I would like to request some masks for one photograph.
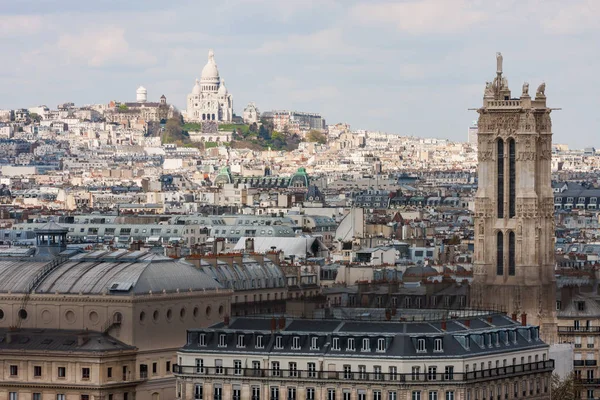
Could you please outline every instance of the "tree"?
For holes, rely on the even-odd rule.
[[[328,141],[326,135],[316,130],[310,130],[306,136],[306,141],[311,142],[315,142],[320,144],[324,144]]]
[[[572,373],[563,380],[556,374],[552,374],[552,398],[564,400],[577,400],[581,398],[579,394],[581,390],[581,386],[580,382],[576,379],[574,373]]]
[[[30,115],[29,116],[32,121],[38,123],[40,122],[42,118],[39,114],[35,113],[30,113]]]
[[[118,108],[120,112],[121,111],[127,111],[128,109],[127,105],[125,104],[120,104]]]
[[[253,133],[257,133],[258,131],[258,126],[256,122],[252,123],[249,127],[249,131]]]

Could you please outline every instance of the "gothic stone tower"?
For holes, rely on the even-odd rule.
[[[534,100],[528,94],[529,84],[524,83],[521,98],[511,98],[507,80],[502,74],[502,55],[498,52],[496,78],[486,84],[482,108],[478,108],[478,189],[475,201],[475,245],[472,301],[474,306],[500,305],[510,314],[527,315],[527,323],[540,325],[542,334],[549,340],[556,334],[555,315],[554,241],[554,210],[551,183],[551,150],[552,138],[550,110],[546,105],[545,84],[539,85]]]

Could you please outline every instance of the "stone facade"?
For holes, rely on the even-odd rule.
[[[551,109],[546,106],[545,85],[540,85],[534,99],[529,96],[527,83],[523,85],[523,91],[520,98],[511,98],[507,80],[502,75],[502,56],[498,53],[497,78],[487,84],[482,107],[478,111],[478,174],[479,180],[475,203],[475,228],[474,283],[472,301],[479,306],[489,302],[500,305],[509,313],[524,314],[530,323],[540,325],[543,337],[552,342],[556,332],[554,296],[555,290],[554,265],[554,237],[553,196],[551,184],[551,151],[552,135],[550,114]],[[493,292],[493,298],[485,298]]]

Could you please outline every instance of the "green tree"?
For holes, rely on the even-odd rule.
[[[35,113],[30,113],[30,115],[29,116],[32,121],[38,123],[40,122],[42,118],[39,114]]]
[[[120,104],[118,108],[119,111],[127,111],[128,109],[127,105],[125,104]]]
[[[324,144],[328,141],[326,135],[316,130],[312,130],[307,133],[306,137],[306,141],[311,142],[315,142],[320,144]]]

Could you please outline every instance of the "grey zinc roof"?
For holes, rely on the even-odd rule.
[[[41,282],[36,288],[35,293],[94,294],[110,294],[119,295],[142,294],[150,292],[169,292],[193,290],[209,290],[224,287],[203,271],[197,269],[187,262],[149,253],[116,251],[116,252],[97,251],[97,252],[77,254],[54,268]],[[37,274],[42,270],[47,262],[0,260],[0,292],[24,292]]]

